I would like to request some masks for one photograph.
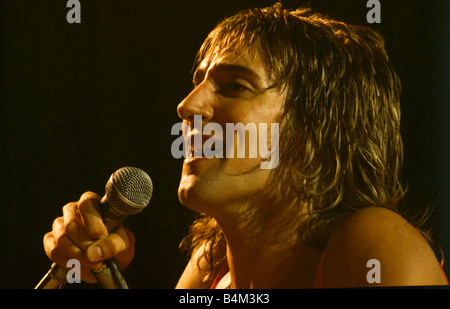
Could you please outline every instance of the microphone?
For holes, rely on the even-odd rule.
[[[109,179],[105,187],[105,194],[101,200],[100,211],[101,215],[109,233],[114,232],[125,219],[129,215],[134,215],[139,213],[149,204],[153,191],[153,185],[150,177],[141,169],[134,167],[123,167],[112,174]],[[116,288],[126,289],[128,287],[122,275],[118,270],[114,260],[109,259],[98,269],[92,271],[95,276],[102,287],[107,289]],[[66,278],[67,270],[53,262],[50,270],[37,285],[34,289],[62,289],[67,282]]]

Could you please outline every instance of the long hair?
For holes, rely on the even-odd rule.
[[[276,87],[282,87],[287,93],[281,121],[279,165],[272,173],[268,183],[267,195],[272,196],[281,207],[290,207],[295,211],[299,207],[307,207],[302,212],[305,221],[302,236],[311,246],[323,249],[332,231],[341,220],[359,209],[370,206],[384,207],[399,212],[399,203],[406,191],[401,184],[400,175],[403,159],[403,146],[400,131],[400,103],[401,83],[386,53],[384,40],[378,32],[367,27],[349,25],[314,12],[309,9],[287,10],[278,3],[271,7],[246,10],[224,20],[207,37],[197,55],[196,65],[218,54],[237,52],[253,47],[258,50],[266,64],[266,71]],[[194,252],[199,246],[207,244],[205,256],[210,265],[210,276],[214,273],[214,269],[225,260],[225,241],[221,230],[214,218],[203,215],[191,226],[190,232],[180,245]],[[424,237],[429,238],[427,233],[423,231]],[[416,229],[421,225],[416,221]]]

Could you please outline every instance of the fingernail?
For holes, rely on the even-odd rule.
[[[94,262],[100,261],[101,260],[103,256],[102,251],[100,247],[95,245],[88,248],[87,255],[90,260]]]

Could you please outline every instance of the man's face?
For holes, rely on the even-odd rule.
[[[202,128],[209,123],[219,124],[223,129],[223,136],[219,138],[225,148],[230,147],[227,143],[230,139],[226,138],[226,124],[234,124],[241,123],[245,125],[253,123],[258,130],[258,139],[263,134],[267,136],[267,143],[266,148],[271,149],[271,124],[276,122],[282,110],[285,96],[276,89],[268,89],[272,84],[268,77],[262,60],[257,52],[247,52],[242,54],[228,54],[204,60],[199,66],[194,75],[194,90],[178,105],[178,114],[189,127],[186,138],[194,145],[194,135],[198,134],[202,136],[202,146],[211,136],[219,137],[213,133],[205,135]],[[184,160],[181,179],[178,192],[180,201],[186,206],[194,210],[204,212],[214,216],[219,211],[223,211],[226,205],[240,205],[246,202],[265,185],[271,169],[260,169],[261,160],[260,153],[255,157],[249,157],[249,136],[245,136],[245,143],[246,153],[245,158],[232,157],[224,152],[223,158],[190,157]],[[194,115],[200,115],[202,120],[202,127],[194,127]],[[267,124],[267,130],[259,130],[261,124]],[[239,147],[237,143],[237,138],[234,138],[235,148]]]

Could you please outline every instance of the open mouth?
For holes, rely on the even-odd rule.
[[[249,123],[245,125],[241,123],[233,124],[226,123],[226,128],[225,132],[220,124],[211,122],[202,127],[201,120],[194,119],[194,124],[193,128],[188,122],[179,123],[173,126],[170,133],[173,135],[182,130],[182,135],[174,141],[171,148],[172,154],[175,158],[179,158],[183,157],[190,160],[210,158],[224,158],[228,159],[235,158],[261,159],[261,169],[273,169],[277,167],[279,159],[279,130],[278,123],[272,123],[270,131],[270,142],[265,134],[267,131],[267,124],[263,123],[259,123],[259,132],[255,124]],[[196,127],[195,121],[198,122]]]
[[[186,137],[185,141],[187,146],[187,158],[211,158],[215,157],[222,158],[224,146],[221,138],[219,138],[214,135],[203,135],[199,133],[194,134],[190,134]]]

